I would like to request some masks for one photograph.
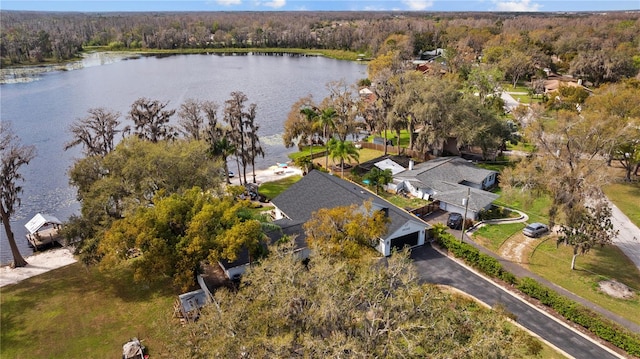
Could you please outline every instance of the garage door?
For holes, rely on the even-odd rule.
[[[391,241],[391,245],[392,249],[396,248],[394,249],[400,250],[407,246],[411,247],[416,245],[418,244],[419,236],[419,232],[415,232],[410,234],[392,239]]]

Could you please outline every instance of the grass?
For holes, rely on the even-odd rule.
[[[556,247],[555,241],[551,239],[541,244],[532,255],[529,267],[532,271],[574,293],[623,317],[636,323],[640,324],[640,301],[639,297],[640,283],[640,270],[615,246],[596,247],[585,255],[578,256],[576,262],[576,270],[570,270],[572,254],[572,248],[567,246]],[[636,290],[636,297],[630,300],[616,299],[598,291],[597,286],[599,281],[612,278]]]
[[[85,269],[80,263],[64,267],[2,288],[1,305],[0,358],[121,358],[123,343],[136,336],[143,341],[152,355],[164,352],[172,339],[172,325],[176,324],[172,319],[172,305],[176,294],[170,290],[169,282],[151,286],[133,284],[131,272],[124,270],[110,276],[100,272],[95,268]]]
[[[499,188],[495,193],[500,195],[500,199],[494,202],[497,205],[516,209],[525,212],[529,217],[529,223],[536,222],[548,223],[548,211],[551,205],[551,198],[546,195],[540,195],[536,197],[526,194],[518,192],[508,193],[503,193]]]
[[[477,242],[492,251],[497,252],[501,245],[510,237],[522,231],[525,226],[524,223],[507,223],[509,224],[489,225],[484,225],[474,232],[473,237]]]
[[[321,49],[308,49],[286,48],[186,48],[184,49],[131,49],[119,50],[119,52],[138,54],[198,54],[221,53],[291,53],[307,55],[321,55],[330,58],[341,60],[355,61],[358,60],[359,53],[350,51]],[[93,50],[101,50],[101,48],[96,48]],[[109,50],[107,49],[102,47],[102,50]]]
[[[264,195],[267,199],[271,200],[287,189],[303,177],[296,175],[283,178],[279,180],[264,183],[259,186],[259,190],[260,194]]]
[[[616,299],[597,291],[597,284],[604,278],[613,278],[635,289],[640,291],[640,271],[616,246],[608,246],[593,249],[586,255],[577,257],[577,270],[571,271],[570,266],[572,254],[572,248],[563,246],[556,249],[554,236],[552,236],[536,249],[529,261],[529,269],[533,272],[562,287],[600,306],[630,320],[640,324],[640,302],[638,298],[631,300]],[[534,222],[548,223],[548,211],[551,201],[549,197],[544,195],[533,197],[518,192],[512,193],[502,193],[498,192],[501,196],[497,204],[523,211],[529,215],[529,223]],[[512,234],[522,229],[508,225],[494,225],[479,229],[476,233],[479,243],[491,250],[497,252],[501,244]],[[626,206],[623,211],[637,212],[637,205],[640,192],[636,189],[626,187],[634,185],[621,184],[621,187],[609,187],[604,191],[612,191],[620,197],[619,201]]]
[[[531,153],[535,150],[535,145],[531,143],[522,141],[521,141],[516,144],[515,145],[510,142],[507,142],[507,150],[509,150],[513,151],[513,150]]]
[[[616,183],[605,186],[603,189],[608,198],[636,225],[640,227],[640,212],[639,208],[640,198],[640,182],[631,183],[619,182],[621,183]]]

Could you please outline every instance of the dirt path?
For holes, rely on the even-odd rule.
[[[502,244],[498,250],[498,255],[515,263],[524,264],[524,265],[529,264],[529,257],[538,239],[525,236],[521,234],[516,234],[511,237],[505,242]]]

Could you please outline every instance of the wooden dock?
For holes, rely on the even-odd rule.
[[[30,246],[37,250],[41,247],[47,245],[53,244],[54,242],[60,243],[61,237],[58,231],[58,228],[53,227],[51,228],[43,229],[33,234],[29,233],[26,236]]]

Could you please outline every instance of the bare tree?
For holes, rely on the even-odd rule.
[[[21,166],[29,163],[35,156],[36,151],[34,146],[21,145],[19,137],[14,132],[9,121],[1,121],[0,126],[1,183],[1,200],[0,213],[14,261],[12,267],[22,267],[28,264],[20,253],[15,241],[10,222],[11,215],[15,212],[16,207],[20,206],[21,201],[19,195],[22,191],[22,187],[17,185],[17,182],[25,179],[19,172]]]
[[[96,155],[103,157],[113,150],[115,145],[114,141],[116,133],[121,132],[117,129],[120,124],[119,118],[120,112],[111,112],[103,108],[93,108],[88,110],[89,115],[84,118],[78,119],[72,123],[69,129],[74,138],[65,144],[63,149],[67,150],[78,145],[82,145],[85,153],[88,156]]]
[[[140,138],[154,142],[175,137],[173,126],[169,125],[170,118],[175,114],[176,110],[165,110],[168,102],[163,103],[157,100],[152,100],[145,98],[140,98],[132,104],[129,114],[129,118],[134,122],[134,134]]]
[[[180,110],[178,112],[180,129],[182,133],[187,137],[191,139],[198,140],[200,139],[202,134],[204,121],[203,113],[203,103],[197,100],[189,99],[180,106]]]

